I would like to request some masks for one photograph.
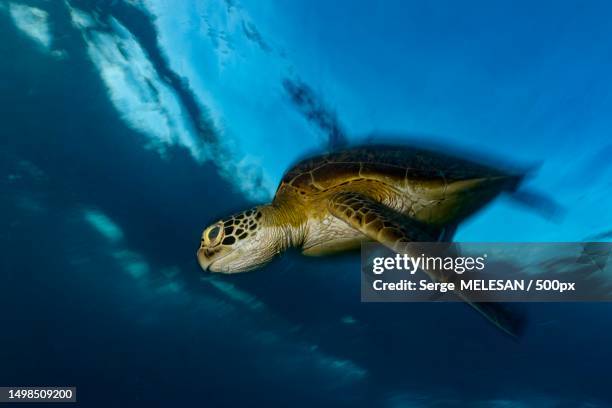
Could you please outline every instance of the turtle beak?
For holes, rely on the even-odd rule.
[[[197,252],[197,259],[200,266],[203,270],[208,272],[211,264],[210,259],[206,256],[204,248],[200,248]]]

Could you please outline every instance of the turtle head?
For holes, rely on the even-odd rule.
[[[267,223],[269,206],[260,206],[234,215],[228,218],[220,220],[206,228],[202,234],[200,247],[197,253],[198,261],[203,270],[214,272],[231,273],[243,272],[258,268],[271,260],[280,250],[279,240],[280,236],[273,227]]]

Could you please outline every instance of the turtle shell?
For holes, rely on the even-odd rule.
[[[291,168],[284,176],[279,186],[279,190],[284,186],[291,186],[306,193],[323,191],[336,186],[360,179],[372,179],[393,184],[408,184],[412,181],[434,181],[438,180],[443,183],[476,178],[503,176],[508,174],[500,170],[464,159],[420,149],[403,147],[375,145],[368,145],[310,158],[301,161]]]

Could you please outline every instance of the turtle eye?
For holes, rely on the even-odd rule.
[[[204,239],[206,244],[211,245],[215,245],[221,240],[223,236],[220,225],[216,224],[208,228],[204,233]]]
[[[218,226],[214,226],[208,233],[208,239],[211,241],[213,241],[218,235],[220,231],[220,229]]]

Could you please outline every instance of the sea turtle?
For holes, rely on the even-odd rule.
[[[399,242],[432,242],[450,239],[457,225],[504,191],[515,191],[524,175],[510,173],[470,161],[422,149],[393,146],[377,146],[367,145],[306,159],[289,170],[281,180],[272,203],[253,208],[214,223],[203,231],[197,256],[200,266],[206,271],[226,273],[245,272],[262,266],[290,247],[301,248],[303,254],[317,256],[358,248],[363,240],[377,241],[396,251]],[[510,334],[515,334],[518,329],[516,320],[494,304],[469,302],[473,306],[498,326]]]

